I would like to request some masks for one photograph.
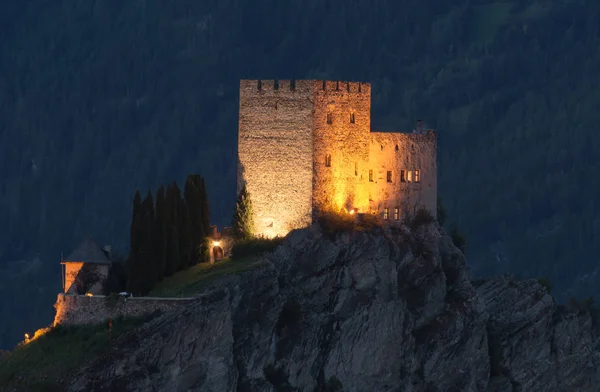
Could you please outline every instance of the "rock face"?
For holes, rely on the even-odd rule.
[[[506,277],[470,282],[463,255],[435,224],[410,230],[328,235],[315,228],[293,231],[275,252],[265,255],[263,267],[227,279],[188,307],[154,320],[122,338],[114,351],[79,371],[70,384],[69,391],[431,391],[595,391],[600,384],[598,338],[589,312],[559,309],[544,287],[534,281],[517,282]]]

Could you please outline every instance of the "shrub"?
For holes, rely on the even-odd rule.
[[[271,251],[281,244],[284,239],[280,237],[270,238],[258,237],[239,241],[233,245],[231,259],[234,260],[238,260],[248,256],[258,255],[267,252]]]
[[[550,294],[552,289],[552,284],[550,280],[548,278],[544,277],[538,277],[537,280],[538,283],[546,288],[547,293]]]
[[[357,225],[359,229],[364,230],[370,230],[374,229],[378,227],[381,227],[382,223],[380,219],[377,215],[371,214],[360,214],[359,216],[359,220]]]
[[[412,230],[415,230],[422,226],[435,222],[435,219],[429,211],[421,206],[416,212],[416,213],[410,222],[410,226]]]
[[[350,232],[354,230],[357,225],[356,222],[356,216],[348,214],[339,212],[327,211],[319,214],[317,221],[320,226],[325,233],[331,234],[335,234],[343,232]]]
[[[450,231],[450,235],[456,247],[457,247],[464,253],[466,253],[466,240],[464,236],[459,232],[455,224],[453,224]]]

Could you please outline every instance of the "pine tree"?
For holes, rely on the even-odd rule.
[[[252,206],[249,193],[244,185],[237,198],[234,210],[232,222],[232,228],[237,239],[248,239],[253,237],[253,227],[254,225],[252,211]]]
[[[164,276],[167,259],[167,244],[168,240],[167,229],[167,216],[165,194],[165,189],[162,185],[157,191],[155,209],[156,213],[155,226],[155,250],[157,274],[157,281],[161,281]]]
[[[198,250],[200,262],[208,262],[210,259],[209,254],[209,250],[207,244],[205,240],[208,236],[212,235],[212,230],[210,224],[210,212],[208,198],[205,183],[203,178],[199,178],[199,189],[201,204],[201,215],[202,225],[204,229],[204,233],[200,239]]]

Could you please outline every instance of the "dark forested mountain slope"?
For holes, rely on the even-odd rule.
[[[600,196],[599,164],[600,76],[600,3],[580,0],[492,2],[486,1],[318,1],[178,1],[150,0],[135,2],[100,0],[84,2],[30,0],[12,2],[0,16],[0,204],[0,319],[14,321],[0,326],[0,346],[10,345],[22,332],[49,321],[55,292],[60,288],[58,259],[84,236],[90,234],[126,253],[132,193],[196,173],[206,178],[214,223],[228,224],[235,193],[238,82],[240,78],[324,78],[366,80],[373,83],[373,129],[407,131],[419,117],[439,130],[440,192],[452,218],[466,233],[470,263],[476,274],[507,272],[528,276],[547,275],[560,295],[593,295],[597,281],[580,279],[595,272],[599,250],[600,212],[594,201]]]

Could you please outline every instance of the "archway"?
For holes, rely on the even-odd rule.
[[[219,246],[213,246],[213,260],[216,261],[224,258],[224,253],[223,249]]]

